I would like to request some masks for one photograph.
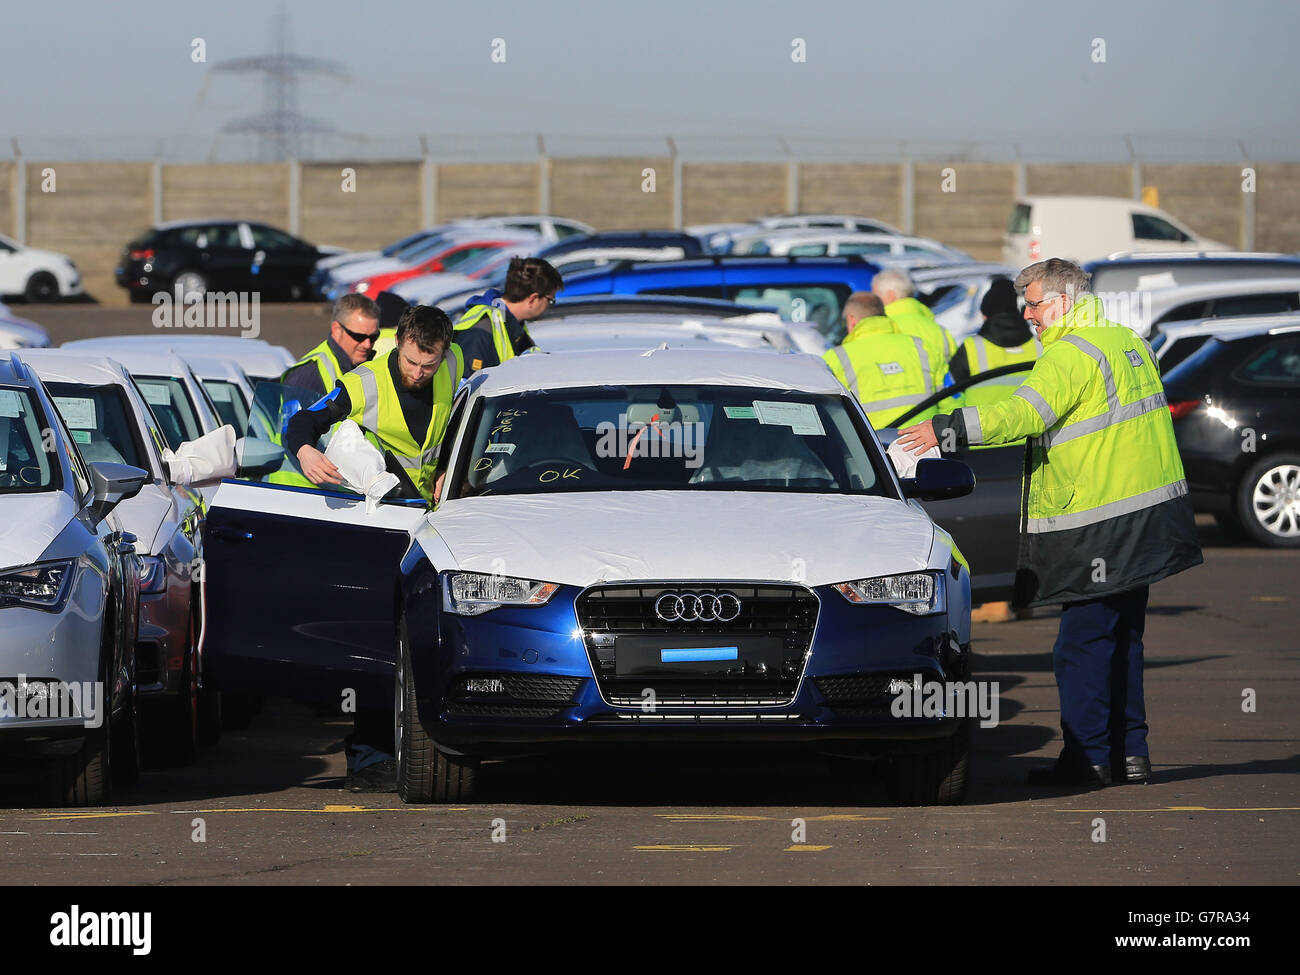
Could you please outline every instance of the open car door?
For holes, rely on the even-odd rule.
[[[965,447],[946,455],[966,462],[976,476],[976,488],[968,495],[957,499],[922,503],[923,508],[942,527],[950,533],[970,562],[973,603],[1010,600],[1013,594],[1019,547],[1021,490],[1026,443],[1022,440],[1010,445]],[[977,387],[1013,373],[1028,373],[1034,363],[1016,363],[983,372],[935,393],[900,416],[888,428],[878,431],[886,446],[896,438],[898,429],[914,422],[912,418],[938,404],[947,412],[961,407],[961,399],[946,403],[971,388]]]
[[[204,539],[204,579],[208,621],[202,649],[204,675],[220,690],[339,704],[351,690],[359,707],[391,706],[396,645],[393,611],[399,566],[413,532],[425,518],[427,503],[422,499],[387,498],[368,514],[363,496],[341,488],[319,489],[303,479],[295,458],[287,457],[280,444],[289,414],[317,398],[311,392],[263,382],[257,388],[239,475],[222,482],[210,505]]]

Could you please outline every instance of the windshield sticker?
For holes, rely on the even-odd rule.
[[[517,446],[512,443],[488,443],[485,449],[486,454],[496,453],[513,454]]]
[[[19,419],[23,415],[22,400],[18,393],[14,390],[0,389],[0,417]]]
[[[150,405],[170,406],[171,400],[169,385],[140,384],[146,402]]]
[[[755,409],[752,407],[742,407],[724,406],[724,411],[727,418],[732,419],[756,419]]]
[[[87,397],[66,397],[56,396],[52,398],[69,429],[92,430],[97,428],[95,405],[93,398]]]
[[[811,404],[787,403],[768,401],[754,401],[753,406],[760,424],[789,426],[794,434],[802,436],[825,436],[825,431],[815,406]]]
[[[87,429],[76,429],[70,431],[73,440],[77,443],[83,445],[89,445],[91,442],[91,431]]]
[[[232,387],[225,383],[205,384],[205,388],[209,395],[215,402],[229,403],[233,402]]]

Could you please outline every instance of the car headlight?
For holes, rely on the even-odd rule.
[[[76,564],[75,560],[64,560],[0,573],[0,606],[21,605],[57,612],[62,606],[70,590]]]
[[[557,584],[512,577],[477,573],[456,572],[443,575],[443,607],[446,612],[464,616],[473,616],[504,606],[544,605],[559,588]]]
[[[145,595],[165,591],[167,578],[166,562],[161,556],[142,556],[140,570],[140,592]]]
[[[835,588],[852,604],[886,604],[914,615],[931,615],[946,611],[945,584],[942,572],[923,572],[870,578],[837,584]]]

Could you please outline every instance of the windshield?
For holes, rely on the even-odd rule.
[[[89,463],[106,462],[131,465],[146,470],[153,469],[146,457],[140,434],[122,388],[114,384],[94,386],[65,382],[46,382],[46,386],[73,440],[77,444],[83,459]]]
[[[43,430],[48,426],[41,419],[35,402],[28,390],[22,388],[0,387],[0,493],[36,492],[57,489],[60,481],[57,465],[50,462],[55,455],[44,450]]]
[[[488,398],[480,404],[466,432],[455,481],[459,496],[613,490],[729,490],[878,495],[892,494],[882,461],[842,397],[765,389],[696,385],[607,387],[531,392]]]
[[[197,439],[202,433],[197,422],[193,403],[182,381],[174,377],[145,376],[135,375],[135,380],[141,393],[157,420],[170,449],[177,450],[184,441]]]
[[[235,383],[227,380],[203,379],[202,383],[213,404],[220,421],[233,427],[237,436],[243,436],[247,428],[248,414],[242,389]]]

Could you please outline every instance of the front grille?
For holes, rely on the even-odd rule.
[[[446,711],[449,716],[474,717],[523,717],[540,718],[560,716],[564,708],[572,706],[583,678],[559,676],[505,673],[464,675],[457,681],[448,697]],[[468,690],[469,681],[497,681],[503,686],[501,691]]]
[[[867,674],[819,677],[813,679],[815,686],[835,712],[847,717],[867,717],[888,715],[896,693],[889,688],[892,682],[901,682],[910,690],[913,685],[913,673],[899,674]]]
[[[654,585],[613,585],[589,589],[576,600],[576,611],[598,685],[606,701],[615,706],[640,708],[646,714],[661,709],[782,706],[792,702],[810,649],[819,606],[816,596],[804,586],[775,584],[675,583]],[[740,612],[733,621],[666,622],[656,616],[655,602],[666,593],[709,595],[733,594],[740,602]],[[664,651],[681,648],[720,648],[735,650],[734,662],[668,663]]]

